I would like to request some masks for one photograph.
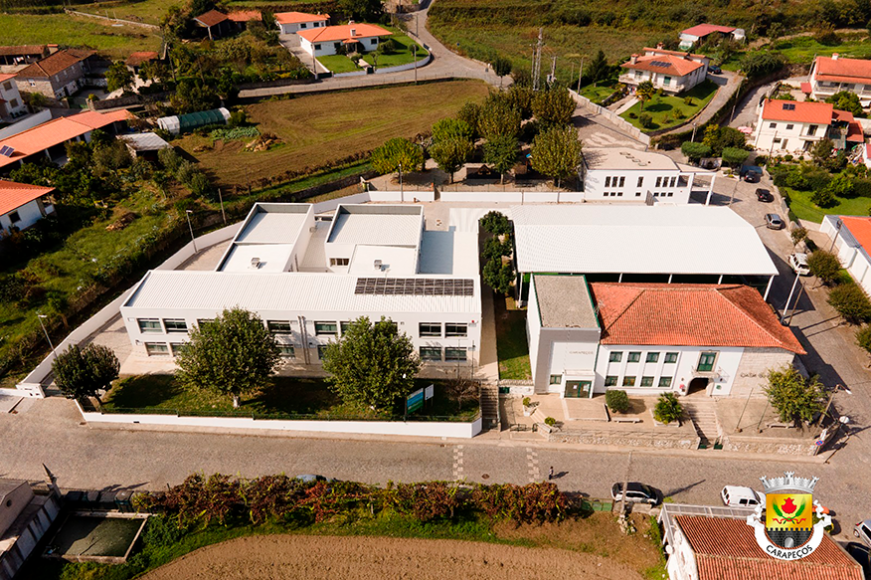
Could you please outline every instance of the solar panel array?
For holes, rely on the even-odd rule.
[[[3,146],[1,147],[0,148],[0,155],[8,157],[12,157],[12,156],[14,152],[14,148],[10,146]]]
[[[469,279],[389,278],[358,278],[354,294],[361,295],[404,295],[427,296],[474,296],[474,281]]]
[[[666,68],[670,67],[670,65],[668,62],[658,61],[651,61],[651,66]]]
[[[784,103],[783,106],[783,110],[795,110],[795,104],[791,103]]]

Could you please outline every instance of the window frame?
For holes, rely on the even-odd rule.
[[[609,363],[616,362],[618,363],[623,361],[622,360],[623,351],[612,351],[610,352],[609,353],[609,357],[608,361]]]
[[[7,215],[10,221],[10,223],[14,225],[14,224],[19,222],[22,221],[18,210],[14,210],[14,211],[8,213]]]
[[[349,329],[351,324],[351,321],[340,321],[339,324],[339,328],[341,336],[344,336]]]
[[[188,347],[190,343],[186,342],[170,342],[169,344],[170,348],[170,352],[173,357],[177,357],[181,353],[183,349]]]
[[[663,376],[659,378],[657,388],[671,388],[673,381],[673,377],[669,376]]]
[[[617,386],[619,379],[619,377],[615,375],[607,375],[606,377],[605,375],[604,386],[606,387],[610,387]]]
[[[631,351],[627,353],[627,363],[636,363],[640,362],[641,358],[641,351]]]
[[[172,333],[183,333],[187,334],[189,332],[186,320],[182,318],[163,318],[162,321],[163,326],[167,334]],[[177,325],[180,323],[184,327],[180,329]]]
[[[664,364],[676,364],[678,360],[679,356],[679,352],[665,352]]]
[[[295,344],[284,344],[280,343],[276,346],[278,346],[280,353],[281,358],[296,358],[295,351]],[[285,352],[289,349],[290,352]]]
[[[558,385],[562,384],[562,374],[556,374],[554,375],[550,375],[549,378],[549,385]]]
[[[337,322],[333,321],[314,321],[315,336],[338,336],[339,326]],[[324,330],[323,327],[328,327],[326,326],[330,326],[334,329],[332,331]]]
[[[635,387],[636,385],[636,376],[624,376],[622,381],[621,382],[621,386],[626,387]]]
[[[419,322],[418,336],[422,338],[431,338],[435,337],[440,338],[443,336],[443,327],[442,323],[430,322]],[[438,326],[438,334],[433,334],[431,329],[425,332],[424,329],[425,326],[432,327]]]
[[[330,267],[345,267],[349,266],[349,262],[350,262],[349,258],[338,258],[330,257]]]
[[[438,346],[421,346],[419,349],[419,356],[422,361],[431,362],[443,362],[443,356],[442,347]],[[433,356],[425,356],[424,351],[438,351],[438,357],[436,358]]]
[[[267,320],[266,322],[267,330],[272,334],[291,334],[292,332],[291,321],[287,320]],[[286,331],[283,327],[286,322]]]
[[[324,355],[329,345],[327,344],[318,344],[317,343],[316,348],[318,359],[320,361],[324,360]]]
[[[455,337],[468,337],[468,323],[444,323],[444,336],[448,338]],[[458,330],[449,330],[450,327],[455,327],[458,329],[462,327],[462,333]]]
[[[468,349],[465,347],[445,347],[444,352],[444,362],[468,362]],[[449,354],[452,350],[457,353],[462,353],[462,358],[456,357]]]
[[[164,332],[161,322],[159,318],[137,318],[136,320],[140,333],[153,333],[155,334]],[[143,326],[143,322],[156,323],[156,328]]]
[[[642,376],[639,385],[639,387],[653,387],[654,385],[654,381],[655,377],[653,376]]]
[[[647,363],[658,363],[660,353],[658,352],[649,352],[646,354],[645,361]]]
[[[170,356],[170,348],[168,344],[164,342],[145,342],[144,344],[147,356]],[[162,347],[166,350],[163,351],[153,352],[151,349],[156,347],[158,348]]]

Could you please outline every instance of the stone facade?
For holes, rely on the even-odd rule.
[[[754,397],[764,397],[763,387],[767,384],[767,373],[772,370],[777,370],[784,366],[793,364],[797,356],[792,352],[776,348],[745,348],[732,384],[730,396],[735,397],[746,397],[750,395],[751,389]],[[712,394],[717,395],[716,390]]]
[[[774,438],[745,435],[730,434],[722,437],[721,442],[723,450],[750,453],[758,453],[774,455],[790,455],[813,456],[822,448],[815,445],[816,438],[808,434],[808,438]]]
[[[569,431],[553,431],[549,433],[542,433],[549,442],[596,445],[603,445],[665,449],[682,449],[693,450],[699,447],[699,438],[691,424],[688,422],[675,429],[663,427],[655,429],[637,430],[617,430],[573,429]]]

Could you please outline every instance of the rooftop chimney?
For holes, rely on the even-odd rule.
[[[636,64],[638,56],[637,54],[632,54],[630,58],[630,63],[632,64]]]
[[[834,60],[837,60],[839,56],[839,54],[837,53],[833,53],[831,57],[833,61]]]
[[[352,38],[356,36],[356,29],[352,28],[350,30],[350,34]]]
[[[253,269],[258,269],[260,265],[261,261],[258,257],[252,257],[250,263],[250,267]]]
[[[658,50],[662,50],[664,46],[664,44],[662,42],[658,42],[660,43],[657,43],[656,47]]]

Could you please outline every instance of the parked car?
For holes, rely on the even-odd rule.
[[[765,495],[745,486],[731,486],[727,485],[721,491],[721,498],[725,506],[736,507],[753,507],[765,503]]]
[[[743,181],[750,183],[758,183],[761,177],[761,173],[756,172],[751,170],[746,172],[743,176]]]
[[[810,274],[810,270],[807,261],[808,256],[804,253],[796,253],[789,255],[788,262],[795,273],[802,276],[806,276]]]
[[[756,191],[757,200],[761,202],[770,202],[774,200],[774,197],[768,189],[761,188],[757,188]]]
[[[858,538],[866,545],[871,547],[871,519],[869,519],[855,524],[853,532],[854,536]]]
[[[871,550],[869,547],[856,542],[850,542],[845,547],[845,549],[852,558],[862,566],[865,579],[871,578]]]
[[[779,230],[784,228],[785,226],[784,222],[778,214],[769,213],[765,215],[765,224],[768,229]]]
[[[709,65],[707,70],[713,74],[720,74],[722,71],[721,67],[720,67],[716,65]]]
[[[626,502],[647,503],[653,506],[658,505],[662,500],[662,493],[658,490],[645,484],[638,482],[628,482],[627,487],[626,498]],[[613,485],[611,491],[611,496],[614,501],[621,501],[623,498],[623,482],[618,482]]]

